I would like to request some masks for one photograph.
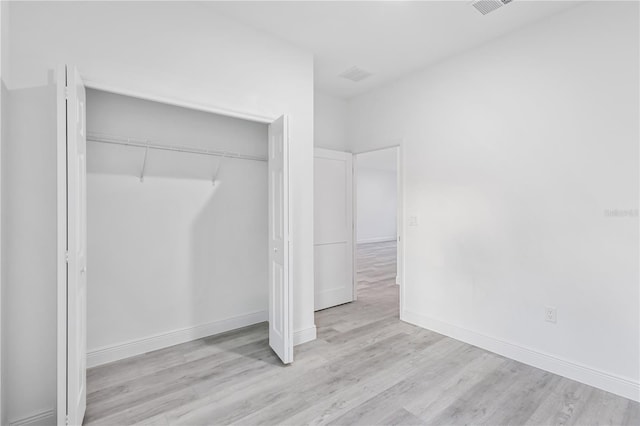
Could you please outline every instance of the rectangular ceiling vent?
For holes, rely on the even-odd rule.
[[[354,66],[343,72],[339,76],[354,82],[359,82],[373,75],[373,74],[356,66]]]
[[[473,6],[483,15],[485,15],[496,10],[497,9],[511,2],[513,0],[479,0],[472,3]]]

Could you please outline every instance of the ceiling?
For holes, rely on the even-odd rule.
[[[236,20],[268,33],[313,53],[315,58],[315,88],[334,97],[349,98],[358,95],[450,56],[482,44],[538,20],[563,11],[580,3],[575,1],[536,1],[516,0],[483,17],[468,1],[236,1],[208,2],[207,5]],[[337,76],[354,65],[372,73],[371,77],[356,83]]]

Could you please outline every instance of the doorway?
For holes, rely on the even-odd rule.
[[[398,319],[401,311],[402,251],[402,219],[401,146],[395,145],[386,148],[355,154],[348,152],[316,148],[314,168],[314,257],[316,326],[331,328],[340,317],[336,312],[360,308],[348,306],[353,302],[365,305],[364,312],[373,304],[385,304],[384,310],[392,313]]]
[[[400,288],[399,243],[401,239],[401,190],[399,169],[400,165],[400,146],[396,146],[382,149],[354,154],[355,220],[355,292],[358,299],[377,306],[381,313],[392,313],[396,317],[400,317]]]

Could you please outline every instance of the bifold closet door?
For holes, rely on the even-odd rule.
[[[269,344],[274,351],[285,364],[291,363],[293,359],[293,309],[290,273],[290,233],[289,180],[289,143],[288,120],[287,116],[282,116],[269,126],[268,190],[269,194],[269,288]]]
[[[352,179],[353,173],[351,153],[316,148],[314,166],[314,254],[315,310],[322,309],[353,301],[354,297],[353,254],[353,193]]]
[[[87,248],[86,149],[86,97],[85,88],[79,73],[75,67],[65,66],[58,70],[58,198],[58,390],[58,424],[82,425],[86,406],[87,312],[87,278],[86,274],[87,260],[86,246]]]

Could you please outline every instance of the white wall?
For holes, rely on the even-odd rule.
[[[419,226],[405,228],[404,319],[521,360],[630,397],[638,398],[640,328],[638,245],[639,41],[638,4],[634,2],[589,2],[353,100],[350,105],[349,136],[354,151],[384,146],[403,137],[406,218],[416,215]],[[557,307],[557,325],[544,321],[544,306]],[[605,213],[612,209],[631,210],[631,217],[611,217]]]
[[[144,150],[88,142],[88,271],[88,348],[90,364],[114,360],[114,356],[132,355],[132,351],[144,352],[150,339],[159,335],[165,336],[156,340],[162,345],[168,333],[183,329],[208,328],[216,330],[216,324],[233,319],[242,326],[266,319],[268,299],[267,214],[267,162],[227,159],[171,152],[149,151],[147,159],[144,184],[138,181]],[[242,153],[266,158],[267,125],[96,91],[89,89],[87,99],[87,130],[93,132],[149,139],[156,143]],[[219,165],[217,184],[213,186],[212,178]]]
[[[314,146],[322,148],[343,151],[347,151],[347,101],[320,92],[314,91]]]
[[[6,76],[8,49],[9,17],[9,2],[0,2],[0,424],[6,424],[8,421],[5,408],[6,394],[4,390],[5,364],[5,345],[3,345],[6,323],[3,319],[6,311],[4,306],[6,300],[4,288],[6,281],[4,278],[4,259],[2,255],[2,231],[3,227],[2,200],[2,188],[3,182],[2,175],[3,171],[2,164],[2,153],[7,139],[8,121],[8,93],[4,81]]]
[[[10,168],[6,173],[12,205],[7,222],[14,232],[3,236],[12,248],[7,259],[8,295],[10,310],[8,317],[12,327],[7,342],[9,379],[8,414],[11,421],[53,409],[55,398],[55,289],[56,285],[55,122],[54,92],[47,88],[53,67],[64,62],[76,64],[85,79],[122,89],[211,106],[220,106],[274,117],[283,113],[291,115],[292,230],[294,301],[294,331],[307,338],[315,337],[313,310],[313,194],[308,190],[313,182],[313,55],[214,13],[206,3],[130,2],[16,2],[11,4],[10,25],[10,65],[8,87],[12,93],[12,127],[8,157],[3,159]],[[35,96],[38,91],[47,93],[51,99]],[[13,112],[14,92],[19,99]]]
[[[56,122],[56,92],[54,86],[10,90],[9,129],[9,140],[3,152],[3,249],[6,284],[5,338],[6,372],[5,382],[7,415],[10,423],[29,416],[51,412],[55,398],[56,342],[56,176],[55,162],[56,148],[55,126]]]
[[[397,236],[397,159],[396,148],[389,149],[360,154],[356,155],[356,174],[357,240],[358,244],[387,241],[394,241]]]

